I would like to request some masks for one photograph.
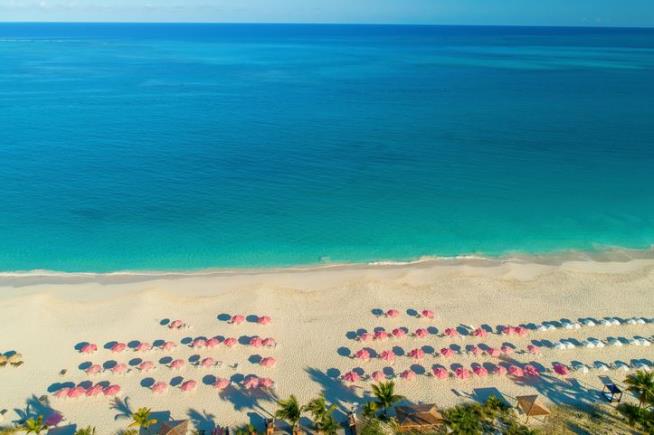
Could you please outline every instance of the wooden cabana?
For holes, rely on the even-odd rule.
[[[162,425],[158,435],[187,435],[189,431],[189,420],[181,420],[179,421],[167,422]]]
[[[423,405],[399,406],[395,408],[400,431],[431,431],[439,427],[444,423],[444,419],[442,415],[434,404],[425,404]]]
[[[530,417],[534,417],[541,416],[546,417],[550,415],[550,411],[544,404],[540,402],[538,395],[528,395],[524,396],[518,396],[516,399],[519,407],[527,417],[527,422]]]

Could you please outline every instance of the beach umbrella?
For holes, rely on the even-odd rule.
[[[523,337],[527,335],[528,335],[528,329],[522,326],[519,326],[514,329],[514,331],[515,333],[520,336]]]
[[[560,375],[565,376],[569,374],[569,370],[568,367],[562,364],[561,364],[558,363],[553,365],[554,372]]]
[[[384,381],[386,378],[382,371],[374,371],[371,376],[371,378],[374,380],[372,381],[379,382]]]
[[[537,328],[538,331],[541,332],[545,332],[549,330],[549,328],[545,325],[539,325]]]
[[[614,366],[616,370],[620,370],[627,371],[629,370],[629,366],[626,364],[622,362],[616,362]]]
[[[386,362],[393,363],[395,360],[395,355],[393,351],[391,350],[384,350],[379,354],[379,358]]]
[[[607,327],[612,326],[612,323],[609,321],[605,319],[603,319],[599,321],[600,325]]]
[[[118,342],[118,343],[113,344],[111,347],[111,351],[115,353],[124,351],[127,347],[125,343]]]
[[[214,384],[214,387],[219,390],[223,390],[229,386],[230,385],[230,381],[228,379],[222,378],[217,378]]]
[[[159,381],[154,384],[153,384],[151,388],[152,392],[157,393],[161,393],[166,392],[168,388],[168,384],[165,382]]]
[[[591,327],[596,326],[595,322],[589,319],[586,320],[582,322],[585,326]]]
[[[225,339],[223,343],[224,345],[231,348],[232,347],[237,344],[237,340],[236,339],[232,337],[229,337]]]
[[[554,347],[556,350],[565,350],[567,348],[565,344],[561,342],[559,342],[555,344]]]
[[[406,381],[411,381],[416,379],[416,373],[412,370],[406,369],[408,370],[404,370],[400,375],[401,379],[408,380]]]
[[[450,348],[442,348],[440,351],[441,355],[446,358],[449,358],[454,356],[454,351]]]
[[[259,379],[255,376],[248,376],[243,382],[243,387],[249,390],[257,388],[259,385]]]
[[[441,367],[434,367],[432,370],[434,376],[439,379],[444,379],[450,376],[448,372],[446,368]]]
[[[47,427],[56,426],[63,421],[63,417],[60,413],[56,412],[54,412],[47,417],[44,422]]]
[[[469,370],[462,367],[458,367],[455,371],[455,377],[459,379],[464,380],[470,378],[471,374]]]
[[[504,375],[507,373],[507,369],[505,367],[498,365],[494,370],[494,374],[500,376]]]
[[[386,316],[390,318],[395,318],[399,316],[400,314],[400,312],[396,309],[390,309],[386,312]]]
[[[238,325],[245,321],[245,317],[242,315],[238,314],[231,317],[230,323],[235,324],[233,325]]]
[[[57,398],[67,398],[68,396],[68,392],[69,392],[71,388],[67,387],[63,387],[65,388],[61,388],[54,393],[54,396]]]
[[[414,348],[416,349],[412,349],[409,353],[408,356],[416,360],[424,359],[425,353],[421,348]]]
[[[636,325],[636,323],[637,323],[635,318],[631,318],[626,321],[626,323],[629,325]]]
[[[540,349],[538,346],[532,345],[531,344],[527,346],[527,349],[530,354],[534,354],[535,355],[540,354]]]
[[[500,356],[501,355],[501,351],[500,350],[495,348],[490,347],[487,349],[487,353],[492,357],[496,358]]]
[[[473,367],[473,373],[478,376],[481,377],[485,377],[489,374],[488,373],[487,369],[482,366],[478,366],[480,365]]]
[[[573,343],[569,341],[565,343],[564,343],[567,349],[572,349],[576,347],[577,346]]]
[[[257,318],[257,323],[261,325],[267,325],[271,323],[271,317],[265,315]]]
[[[277,361],[276,360],[274,357],[265,357],[267,358],[263,358],[260,362],[260,365],[264,367],[271,368],[275,366]]]
[[[535,366],[531,365],[525,365],[523,369],[525,374],[529,376],[536,377],[540,375],[539,371]]]
[[[584,364],[580,364],[575,367],[575,371],[579,372],[583,374],[587,374],[589,371],[588,367]]]
[[[621,323],[619,319],[615,318],[611,319],[610,320],[611,324],[615,326],[619,326]]]
[[[92,397],[97,396],[101,394],[103,394],[104,387],[100,384],[96,384],[88,389],[86,392],[86,396],[88,397]]]
[[[447,328],[444,330],[444,334],[449,337],[455,337],[459,335],[456,329],[454,328]]]
[[[276,347],[277,344],[274,338],[270,337],[263,339],[263,345],[266,347]]]
[[[128,368],[128,367],[126,364],[122,363],[118,363],[111,368],[110,371],[115,374],[123,374],[127,372]]]
[[[180,359],[176,359],[170,363],[170,368],[175,369],[182,369],[186,364],[186,362],[184,360]]]
[[[138,368],[142,371],[149,371],[153,369],[154,369],[155,365],[152,361],[142,361],[138,366]]]
[[[346,382],[350,383],[354,383],[360,380],[360,376],[356,372],[352,371],[349,371],[343,375],[343,380]]]
[[[515,331],[514,327],[510,326],[506,326],[502,328],[502,330],[503,334],[508,335],[510,335],[514,333]]]
[[[595,348],[595,343],[591,341],[584,341],[586,340],[582,341],[582,345],[586,348]]]
[[[428,336],[428,332],[427,329],[423,328],[420,328],[416,329],[415,333],[414,333],[417,338],[424,338]]]
[[[77,386],[72,388],[68,391],[68,397],[71,398],[76,398],[87,395],[86,394],[86,389],[81,386]]]
[[[249,341],[249,345],[252,346],[256,348],[262,347],[263,345],[263,341],[260,337],[256,336],[252,337],[251,337]]]
[[[180,320],[174,320],[169,324],[169,328],[172,329],[179,329],[183,327],[184,325],[182,321]]]
[[[511,346],[505,345],[504,344],[501,348],[501,352],[507,355],[513,354],[514,350]]]
[[[7,364],[8,363],[8,359],[5,355],[1,354],[0,355],[0,366],[3,366]]]
[[[374,338],[373,334],[367,332],[363,332],[365,333],[360,334],[358,338],[359,341],[365,341],[363,342],[370,341]]]
[[[392,330],[392,335],[396,338],[402,338],[406,336],[406,333],[404,329],[402,328],[396,328]]]
[[[434,312],[431,310],[425,309],[421,311],[421,316],[428,319],[433,319],[434,317]]]
[[[89,344],[85,344],[81,349],[81,353],[89,354],[97,351],[97,345],[95,344],[87,343]]]
[[[510,367],[509,365],[508,371],[511,376],[520,377],[521,377],[525,374],[524,373],[523,369],[515,365],[511,365]]]
[[[641,346],[650,346],[651,344],[652,343],[648,340],[644,338],[638,338],[637,340]]]
[[[207,344],[206,339],[202,338],[198,338],[194,339],[191,345],[192,348],[205,348]]]
[[[602,362],[598,361],[594,364],[595,369],[596,369],[600,371],[608,371],[609,369],[608,365]]]
[[[213,348],[217,347],[220,343],[220,339],[217,337],[213,337],[209,339],[208,339],[206,343],[206,347],[209,348]]]
[[[268,389],[273,387],[274,383],[272,379],[270,378],[260,378],[259,381],[259,387],[262,388],[266,388]]]
[[[202,359],[200,363],[201,367],[205,368],[209,368],[215,366],[216,362],[213,357],[206,357]]]
[[[194,391],[197,387],[197,382],[194,380],[188,380],[184,382],[183,382],[180,387],[181,391],[185,392],[189,392]]]
[[[382,330],[377,330],[374,335],[374,339],[380,341],[385,341],[387,338],[388,340],[388,334],[386,331]]]
[[[176,343],[175,343],[171,341],[167,341],[163,343],[161,347],[163,350],[167,350],[167,351],[175,349],[177,347]]]
[[[485,329],[481,328],[476,328],[472,333],[473,336],[478,337],[487,337],[488,333]]]
[[[482,352],[482,351],[479,347],[475,345],[470,345],[472,346],[468,346],[468,352],[472,354],[473,356],[477,356],[481,354]]]
[[[94,364],[85,369],[85,373],[89,375],[95,375],[100,373],[101,371],[102,373],[102,367],[98,364]]]
[[[152,349],[152,345],[146,342],[141,342],[136,346],[135,351],[148,351]]]
[[[368,350],[364,349],[361,349],[356,352],[355,352],[354,356],[357,360],[358,359],[365,361],[368,361],[370,358],[370,354]]]

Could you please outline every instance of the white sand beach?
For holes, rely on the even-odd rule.
[[[397,377],[398,391],[414,401],[434,402],[443,407],[475,398],[483,388],[495,387],[509,400],[519,394],[539,393],[552,403],[593,403],[602,387],[602,375],[620,383],[628,372],[614,369],[604,372],[591,367],[597,362],[633,364],[654,362],[654,346],[628,339],[641,338],[650,343],[654,332],[654,260],[533,262],[523,259],[431,261],[402,265],[359,265],[261,271],[226,271],[186,274],[4,274],[0,280],[0,353],[20,352],[25,364],[0,368],[0,409],[6,409],[2,425],[18,419],[29,403],[38,411],[37,398],[47,394],[50,406],[72,423],[97,426],[100,434],[111,433],[129,423],[105,396],[57,399],[54,395],[61,387],[102,383],[121,385],[120,395],[133,409],[144,405],[156,412],[169,412],[172,419],[190,418],[203,428],[257,422],[275,409],[274,398],[295,394],[303,402],[324,391],[328,400],[339,403],[339,416],[363,400],[371,381],[363,379],[348,387],[339,377],[354,368],[366,377],[378,369]],[[469,370],[474,362],[491,368],[499,363],[522,365],[529,363],[547,371],[540,378],[495,376],[440,380],[430,375],[434,366],[442,366],[451,371],[461,365]],[[151,343],[174,340],[176,349],[112,352],[105,348],[109,342]],[[497,348],[509,342],[516,350],[502,359],[465,354],[465,346],[482,343]],[[377,326],[389,331],[406,326],[409,336],[382,341],[360,342],[355,337],[364,330],[372,332]],[[192,348],[188,345],[195,337],[234,337],[241,342],[234,347]],[[525,325],[533,328],[547,321],[557,321],[561,327],[551,330],[529,329],[526,336],[497,334],[498,325]],[[271,391],[246,391],[241,384],[245,376],[253,374],[274,380]],[[591,366],[589,373],[573,372],[567,379],[550,371],[555,361],[572,367],[574,360]],[[115,374],[108,370],[92,376],[82,370],[93,363],[109,367],[122,362],[131,368],[127,374]],[[580,319],[593,318],[598,322],[605,317],[619,317],[620,325],[574,326]],[[258,348],[244,344],[252,336],[273,337],[278,346]],[[484,338],[465,335],[468,326],[488,325],[493,332]],[[192,361],[210,356],[223,365],[197,369]],[[153,393],[149,388],[156,380],[175,384],[164,394]],[[211,385],[217,377],[231,379],[233,384],[221,393]],[[367,363],[349,357],[364,346],[373,356]],[[373,355],[388,349],[398,355],[392,365]],[[86,355],[75,349],[83,342],[96,344],[99,351]],[[179,318],[190,327],[175,331],[162,324]],[[435,356],[442,347],[464,350],[451,358]],[[197,390],[183,393],[178,385],[187,380],[197,380]],[[277,366],[267,369],[257,364],[261,356],[276,358]],[[592,337],[607,344],[602,348],[586,348],[581,343]],[[422,348],[428,354],[420,361],[405,356],[415,348]],[[441,336],[447,327],[457,328],[464,336],[455,338]],[[563,338],[578,346],[562,350],[551,347]],[[398,375],[409,368],[418,375],[414,381],[401,380]],[[135,368],[143,361],[153,361],[155,369],[146,373]],[[174,359],[186,360],[186,366],[178,371],[166,367]],[[241,325],[232,325],[226,320],[236,313],[247,317]],[[401,313],[395,318],[375,315],[393,307]],[[429,335],[421,340],[410,334],[418,328],[427,328]],[[254,315],[272,317],[269,325],[253,323]],[[434,310],[434,320],[415,316],[424,309]],[[529,344],[540,346],[540,356],[525,352]],[[632,317],[645,318],[645,323],[626,320]],[[570,330],[560,320],[570,319]],[[624,344],[615,346],[609,336]]]

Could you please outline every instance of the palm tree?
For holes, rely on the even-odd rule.
[[[75,431],[74,435],[95,435],[96,430],[95,427],[90,426],[86,426],[88,427],[77,429],[79,430]]]
[[[446,422],[452,432],[456,434],[477,435],[482,433],[482,421],[479,407],[471,405],[459,405],[447,411],[445,417]]]
[[[151,409],[149,408],[142,407],[132,414],[132,423],[128,427],[132,428],[136,427],[146,429],[157,423],[157,419],[151,418]]]
[[[645,403],[654,404],[654,373],[638,370],[636,373],[628,375],[624,383],[628,385],[627,390],[637,395],[639,400],[639,408],[641,408]]]
[[[279,409],[275,413],[275,417],[285,421],[292,426],[293,433],[298,433],[299,429],[298,424],[302,413],[304,409],[299,403],[297,399],[293,394],[287,400],[281,400],[277,402]]]
[[[363,409],[363,415],[367,418],[375,418],[378,410],[379,410],[379,406],[377,402],[371,401],[364,404]]]
[[[308,403],[305,408],[313,417],[315,428],[317,432],[325,434],[334,434],[338,428],[338,425],[332,415],[336,408],[335,404],[328,406],[323,393],[319,397],[315,398]]]
[[[47,430],[47,426],[43,422],[43,416],[39,415],[36,419],[32,417],[25,421],[23,428],[26,432],[26,434],[34,433],[34,434],[38,435],[42,432]]]
[[[400,395],[395,394],[394,389],[395,384],[392,380],[387,382],[381,382],[376,385],[372,384],[373,393],[377,400],[379,407],[383,409],[383,413],[384,417],[388,418],[388,409],[398,402],[404,399],[404,397]]]

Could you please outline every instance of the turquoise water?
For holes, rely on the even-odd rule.
[[[617,246],[643,248],[654,243],[654,30],[441,27],[212,25],[0,24],[0,271],[41,269],[83,271],[271,266],[339,261],[405,260],[425,255],[445,256],[474,253],[539,252]]]

